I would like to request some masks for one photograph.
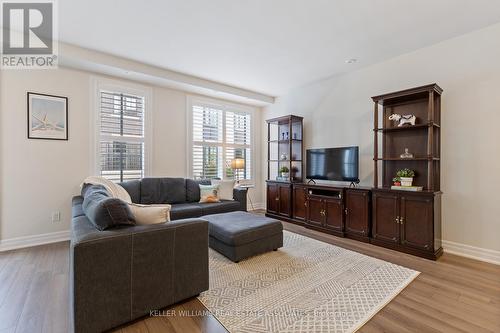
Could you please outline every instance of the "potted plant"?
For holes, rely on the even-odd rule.
[[[415,176],[415,172],[414,171],[407,168],[399,170],[398,169],[396,176],[400,179],[401,185],[402,186],[412,186],[413,178]]]
[[[289,178],[289,168],[285,166],[282,166],[279,171],[281,175],[282,178],[287,178],[285,179]]]
[[[395,177],[391,180],[393,181],[393,185],[396,186],[401,186],[401,181],[399,177]]]

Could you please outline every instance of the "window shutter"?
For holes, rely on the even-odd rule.
[[[241,158],[245,159],[245,170],[237,170],[237,179],[251,179],[252,169],[251,148],[251,113],[229,110],[225,106],[217,107],[200,103],[192,106],[192,172],[194,178],[235,178],[234,170],[231,169],[231,161],[235,158]]]
[[[221,145],[223,141],[223,114],[222,110],[210,107],[199,106],[193,106],[192,115],[193,151],[192,150],[193,176],[196,178],[223,178],[222,161],[222,149]]]
[[[144,97],[114,92],[100,91],[100,143],[99,147],[100,153],[100,175],[113,181],[120,181],[138,179],[144,178]]]

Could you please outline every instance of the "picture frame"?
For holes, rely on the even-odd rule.
[[[69,138],[69,133],[68,129],[69,125],[68,118],[68,97],[60,96],[31,92],[27,92],[27,133],[28,139],[57,140],[67,141]]]

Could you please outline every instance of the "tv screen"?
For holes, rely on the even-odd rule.
[[[342,147],[340,148],[310,149],[306,151],[306,178],[310,179],[355,182],[359,182],[359,168],[358,164],[359,154],[359,147]]]

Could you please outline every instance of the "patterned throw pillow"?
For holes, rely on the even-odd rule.
[[[200,203],[211,203],[220,202],[219,195],[219,186],[217,185],[203,185],[199,184],[200,190]]]

